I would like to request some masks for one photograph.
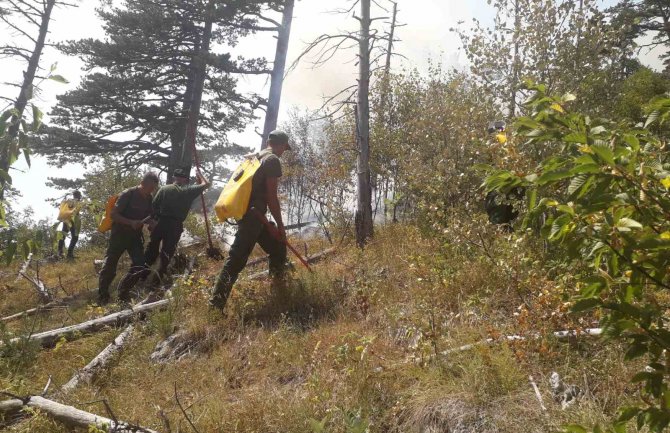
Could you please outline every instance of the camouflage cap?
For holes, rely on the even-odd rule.
[[[173,177],[189,178],[190,176],[189,172],[190,170],[182,168],[178,168],[173,171]]]

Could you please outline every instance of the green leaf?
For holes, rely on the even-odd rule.
[[[640,413],[641,409],[636,407],[627,407],[622,410],[621,409],[621,413],[618,418],[618,421],[622,422],[626,422],[630,420],[636,416]]]
[[[644,125],[644,128],[647,128],[659,118],[660,114],[661,113],[657,110],[654,110],[654,111],[650,113]]]
[[[587,182],[588,176],[584,174],[572,178],[568,187],[568,194],[571,195],[573,194]]]
[[[639,229],[643,228],[642,224],[632,219],[628,218],[621,218],[618,222],[617,220],[616,227],[617,227],[619,231],[630,231],[630,229]]]
[[[572,176],[571,171],[561,170],[559,171],[555,171],[543,173],[538,179],[537,182],[538,184],[542,185],[559,180],[561,180]]]
[[[587,138],[586,134],[582,133],[573,132],[564,136],[562,140],[569,143],[574,143],[587,144]]]
[[[49,79],[63,84],[67,84],[70,82],[61,75],[52,75],[48,77],[50,78]]]
[[[613,167],[615,164],[613,151],[607,147],[603,146],[599,146],[593,145],[591,148],[597,156],[601,158],[605,162]]]
[[[634,151],[638,151],[640,148],[640,143],[639,139],[635,136],[631,134],[625,134],[624,136],[624,140]]]
[[[586,311],[591,310],[597,306],[602,305],[602,301],[597,298],[591,298],[587,299],[582,299],[575,303],[571,309],[572,313],[577,313]]]
[[[641,357],[646,354],[649,350],[648,345],[644,342],[637,341],[630,346],[625,355],[625,360],[630,360]],[[635,375],[632,380],[634,382],[645,380],[644,378],[653,373],[642,372]]]
[[[586,164],[581,164],[574,167],[570,170],[571,175],[581,174],[585,173],[592,174],[600,173],[601,169],[601,166],[595,163],[590,163]]]
[[[567,205],[563,204],[557,206],[557,210],[564,213],[569,214],[569,215],[574,217],[575,216],[575,212],[573,208]]]
[[[597,135],[602,133],[606,131],[605,127],[601,126],[598,126],[591,129],[590,132],[591,135]]]
[[[39,108],[34,105],[32,105],[33,117],[32,131],[37,132],[42,124],[43,114],[40,110]]]

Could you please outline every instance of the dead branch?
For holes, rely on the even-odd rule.
[[[535,393],[536,397],[538,400],[541,408],[543,412],[547,413],[547,409],[544,404],[542,396],[537,385],[532,376],[533,375],[529,375],[529,381]]]
[[[100,373],[121,350],[123,346],[128,340],[134,329],[132,324],[126,327],[120,335],[92,360],[84,367],[75,373],[74,376],[60,389],[64,393],[68,393],[76,388],[81,382],[90,383],[95,376]]]
[[[39,281],[39,275],[35,278],[30,277],[24,272],[20,272],[20,275],[32,284],[36,288],[41,301],[47,303],[53,300],[51,293],[47,289],[44,284],[40,279]]]
[[[15,280],[15,283],[19,281],[21,277],[27,270],[30,265],[31,262],[33,257],[33,253],[31,252],[28,256],[26,260],[20,269]]]
[[[38,341],[44,347],[48,347],[54,344],[60,337],[70,338],[81,334],[94,332],[108,326],[117,326],[131,320],[138,315],[148,312],[165,308],[170,304],[171,299],[164,299],[159,301],[133,307],[127,309],[119,312],[77,324],[65,327],[39,333],[25,337],[17,337],[10,340],[13,344],[24,338],[34,341]]]
[[[310,264],[320,261],[327,256],[335,252],[336,248],[330,248],[309,257],[305,260]],[[260,279],[268,275],[270,271],[266,270],[251,275],[246,278],[248,280],[255,280]]]
[[[175,381],[174,387],[175,395],[175,399],[179,408],[186,419],[190,425],[196,433],[199,433],[198,429],[197,429],[184,409],[178,397],[177,386],[176,382]]]
[[[159,433],[152,430],[121,421],[117,422],[111,419],[104,417],[53,401],[40,396],[30,396],[24,399],[11,399],[0,402],[0,413],[12,413],[20,411],[27,408],[32,408],[37,409],[58,421],[71,427],[87,429],[92,425],[107,432],[126,433]]]

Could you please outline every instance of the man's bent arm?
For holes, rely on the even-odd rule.
[[[275,177],[268,177],[266,181],[267,195],[267,202],[270,212],[274,219],[277,224],[278,228],[283,236],[285,235],[284,225],[283,223],[278,195],[278,188],[279,178]]]

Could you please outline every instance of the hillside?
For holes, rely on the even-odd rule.
[[[593,319],[564,316],[566,293],[541,268],[551,269],[539,242],[523,236],[504,234],[475,222],[454,228],[439,239],[425,237],[414,227],[395,225],[382,226],[364,252],[344,241],[333,255],[315,265],[313,274],[297,268],[286,294],[271,293],[268,280],[239,281],[224,315],[206,308],[207,292],[222,263],[208,260],[197,247],[183,252],[197,258],[194,272],[186,279],[176,278],[170,307],[138,321],[128,343],[110,365],[89,384],[82,384],[66,395],[60,388],[124,329],[108,327],[98,332],[59,340],[54,347],[42,349],[26,340],[10,344],[8,338],[73,324],[121,309],[116,304],[103,309],[92,305],[92,296],[32,317],[6,323],[3,332],[0,385],[5,393],[21,396],[40,394],[51,377],[46,397],[78,408],[163,432],[192,431],[207,432],[548,432],[575,421],[590,424],[609,418],[634,390],[626,380],[636,366],[624,362],[620,346],[585,336],[558,342],[550,332],[591,327]],[[87,292],[97,285],[93,259],[101,257],[101,251],[82,251],[76,262],[41,263],[39,277],[61,297]],[[6,316],[39,303],[35,288],[23,279],[13,281],[21,263],[2,270],[1,316]],[[7,431],[43,433],[71,431],[38,411],[18,420],[6,419]],[[564,410],[552,397],[548,377],[557,371],[564,382],[581,388],[579,400]],[[184,344],[175,356],[160,364],[149,359],[157,344],[176,331]],[[448,350],[489,338],[494,341],[461,351]],[[543,411],[528,376],[534,378],[547,410]],[[309,244],[310,255],[328,246],[316,239]],[[524,336],[525,340],[507,341],[505,335]],[[248,274],[265,269],[263,264],[247,270]],[[112,416],[101,401],[107,401]]]

